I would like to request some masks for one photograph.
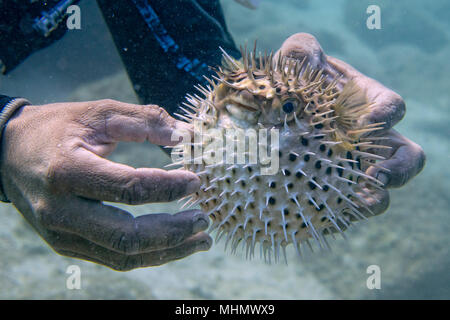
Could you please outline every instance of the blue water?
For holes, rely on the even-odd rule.
[[[450,293],[450,214],[450,128],[450,65],[447,60],[450,55],[450,3],[445,0],[426,1],[422,0],[375,1],[357,0],[295,0],[261,1],[257,10],[250,10],[230,0],[222,0],[229,29],[237,44],[252,43],[256,38],[260,49],[277,50],[287,37],[298,32],[308,32],[316,37],[326,53],[341,59],[400,94],[406,102],[407,110],[405,118],[394,128],[423,147],[427,156],[426,168],[403,188],[391,190],[391,205],[386,213],[359,224],[348,232],[348,240],[331,241],[332,251],[311,254],[301,263],[296,262],[293,252],[288,251],[289,265],[268,265],[259,260],[247,261],[244,256],[235,256],[223,252],[222,244],[215,245],[209,250],[163,266],[121,273],[90,263],[59,256],[44,243],[11,205],[0,205],[0,298],[19,299],[52,299],[57,298],[80,299],[272,299],[450,299]],[[94,1],[82,1],[80,5],[84,20],[82,30],[69,31],[62,40],[32,56],[8,76],[0,78],[0,93],[25,97],[37,105],[51,102],[110,98],[137,103],[113,43]],[[133,165],[161,167],[170,161],[160,150],[147,144],[137,145],[120,145],[111,159]],[[66,268],[77,264],[82,270],[82,289],[69,291],[66,286]],[[176,212],[179,206],[175,203],[126,208],[136,214],[151,212]],[[366,7],[377,4],[381,11],[381,29],[368,30]],[[366,282],[369,276],[366,269],[372,265],[379,266],[381,274],[381,289],[368,289]]]

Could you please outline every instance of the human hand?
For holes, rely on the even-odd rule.
[[[174,130],[191,130],[185,123],[173,119],[163,109],[153,105],[144,106],[122,103],[111,99],[78,103],[60,103],[37,106],[27,106],[20,108],[9,121],[3,134],[1,157],[1,171],[3,187],[5,194],[48,244],[57,252],[63,255],[95,262],[117,270],[124,271],[140,267],[154,266],[185,257],[195,252],[209,249],[212,239],[204,231],[208,226],[208,217],[199,210],[190,210],[173,214],[151,214],[135,217],[123,210],[101,203],[107,201],[136,204],[171,201],[194,192],[199,188],[200,180],[195,174],[182,170],[165,171],[160,169],[142,168],[136,169],[126,165],[115,163],[104,158],[113,151],[118,141],[149,142],[160,145],[175,145],[179,141],[170,141]]]
[[[372,111],[362,120],[365,124],[384,123],[383,130],[377,131],[370,136],[382,136],[389,139],[380,140],[376,143],[390,148],[374,149],[372,152],[385,158],[385,160],[378,162],[376,166],[366,167],[366,173],[374,177],[383,183],[385,188],[401,187],[421,171],[425,163],[425,154],[420,146],[395,131],[392,127],[402,119],[405,113],[405,104],[403,100],[398,94],[387,88],[375,80],[363,75],[351,66],[340,60],[326,55],[315,38],[311,35],[304,33],[298,33],[289,37],[275,55],[274,60],[277,61],[279,54],[300,60],[306,59],[313,69],[323,69],[323,74],[329,82],[339,78],[337,85],[340,89],[350,80],[354,81],[356,85],[366,92],[367,100],[372,103]],[[389,194],[387,189],[381,190],[368,190],[372,196],[366,199],[373,214],[381,214],[386,210],[389,204]],[[365,215],[370,216],[366,211]]]

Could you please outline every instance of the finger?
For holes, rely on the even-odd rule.
[[[104,143],[110,143],[122,141],[142,142],[146,140],[154,144],[174,146],[180,141],[180,136],[192,134],[192,129],[189,124],[172,118],[164,109],[154,105],[138,105],[125,103],[113,100],[101,100],[95,102],[95,105],[87,109],[80,118],[75,119],[85,126],[92,129],[90,139],[95,142]]]
[[[364,187],[362,188],[364,189],[357,193],[359,198],[364,200],[357,200],[358,206],[358,214],[351,212],[344,212],[344,217],[348,220],[344,221],[340,219],[336,219],[336,225],[330,228],[333,233],[341,233],[346,230],[349,226],[353,222],[359,221],[365,218],[368,218],[379,215],[385,212],[389,206],[390,199],[389,192],[386,190],[376,189],[370,186]]]
[[[387,130],[392,127],[402,119],[405,113],[405,104],[402,98],[395,92],[387,88],[377,81],[364,75],[351,66],[340,60],[326,55],[322,49],[316,38],[309,34],[303,33],[299,33],[291,36],[284,42],[274,57],[274,61],[278,61],[278,54],[300,60],[306,59],[305,62],[310,64],[313,69],[323,69],[328,81],[341,77],[337,85],[341,88],[350,80],[353,80],[362,90],[366,91],[368,101],[373,103],[372,112],[366,116],[365,120],[368,124],[384,122],[384,126]]]
[[[350,80],[353,80],[360,88],[366,92],[367,100],[373,104],[371,113],[366,117],[366,121],[368,124],[384,122],[385,129],[389,129],[399,122],[404,116],[406,112],[406,109],[404,101],[401,96],[384,86],[379,82],[364,75],[348,64],[336,58],[329,56],[326,58],[328,66],[327,71],[334,76],[343,75],[342,84],[344,84]]]
[[[277,52],[274,57],[274,61],[278,61],[278,56],[280,55],[295,59],[300,61],[304,61],[304,65],[309,64],[310,67],[316,70],[323,69],[323,75],[328,82],[335,80],[339,80],[337,83],[338,88],[342,89],[347,81],[346,75],[350,75],[350,71],[357,71],[347,64],[343,64],[340,69],[335,68],[333,64],[329,63],[328,59],[334,59],[326,55],[315,37],[306,33],[298,33],[291,36],[287,39],[285,41]],[[348,71],[346,67],[350,68]],[[344,75],[342,79],[340,77]]]
[[[385,212],[389,206],[390,199],[389,192],[384,189],[377,189],[370,186],[363,187],[363,192],[358,192],[359,195],[365,200],[363,205],[359,209],[364,216],[368,218],[377,215],[381,214]]]
[[[180,245],[183,241],[200,232],[206,230],[209,224],[209,218],[199,210],[188,210],[173,215],[169,214],[151,214],[134,217],[124,210],[98,202],[73,197],[62,203],[56,200],[47,208],[40,208],[39,213],[41,225],[48,230],[73,234],[83,238],[107,249],[123,254],[132,255],[170,248]]]
[[[302,61],[306,58],[305,63],[309,63],[313,69],[322,68],[326,62],[326,58],[322,49],[319,43],[315,37],[309,34],[305,33],[298,33],[291,36],[285,40],[281,47],[277,52],[274,57],[274,61],[277,61],[280,54],[287,57],[296,59]]]
[[[196,191],[200,185],[200,180],[197,175],[185,170],[166,170],[150,168],[140,168],[136,169],[126,165],[113,162],[98,156],[90,151],[81,147],[72,151],[68,157],[52,165],[48,170],[48,180],[53,191],[57,193],[68,192],[91,199],[132,204],[139,204],[153,202],[168,202],[190,194]]]
[[[419,173],[424,167],[426,160],[425,154],[422,148],[417,144],[403,136],[393,129],[389,130],[388,139],[385,143],[391,147],[391,154],[388,159],[378,163],[377,167],[372,166],[367,169],[366,173],[374,177],[384,183],[385,187],[397,188],[402,186]]]
[[[89,261],[112,268],[117,271],[127,271],[138,268],[162,265],[172,261],[184,258],[194,253],[209,250],[212,244],[212,239],[208,234],[201,232],[187,239],[177,246],[172,248],[154,251],[147,253],[137,254],[131,255],[123,254],[107,249],[87,240],[77,236],[65,233],[57,233],[58,240],[53,244],[52,248],[58,253],[65,256]]]

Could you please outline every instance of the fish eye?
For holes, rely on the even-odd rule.
[[[287,101],[283,104],[282,108],[285,113],[288,114],[293,112],[295,108],[295,105],[293,101]]]

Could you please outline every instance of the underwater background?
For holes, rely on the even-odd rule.
[[[404,98],[407,108],[406,117],[394,128],[423,147],[427,156],[426,168],[407,185],[399,189],[391,189],[391,203],[387,213],[359,223],[346,232],[348,239],[329,240],[332,250],[307,254],[302,263],[297,260],[292,246],[288,247],[288,264],[265,264],[261,259],[246,260],[244,254],[233,255],[223,251],[223,241],[208,250],[160,267],[140,269],[122,273],[91,263],[59,256],[38,236],[12,205],[0,204],[0,299],[450,299],[450,78],[450,2],[446,0],[427,1],[423,0],[372,1],[364,0],[262,0],[257,10],[250,10],[230,0],[221,0],[228,27],[238,45],[258,39],[258,49],[277,50],[287,37],[298,32],[309,32],[318,39],[325,53],[341,59],[400,94]],[[35,104],[69,101],[82,101],[109,98],[132,103],[138,102],[95,1],[80,1],[82,29],[67,32],[63,39],[33,55],[9,75],[0,77],[0,93],[9,95],[25,97]],[[162,167],[171,160],[157,147],[145,144],[120,144],[110,159],[138,167]],[[120,206],[137,215],[152,212],[175,212],[179,210],[179,203],[134,206]],[[77,264],[81,269],[81,290],[66,289],[66,268]],[[370,30],[366,27],[367,7],[373,4],[381,7],[381,30]],[[381,270],[381,289],[368,290],[366,268],[377,264]]]

